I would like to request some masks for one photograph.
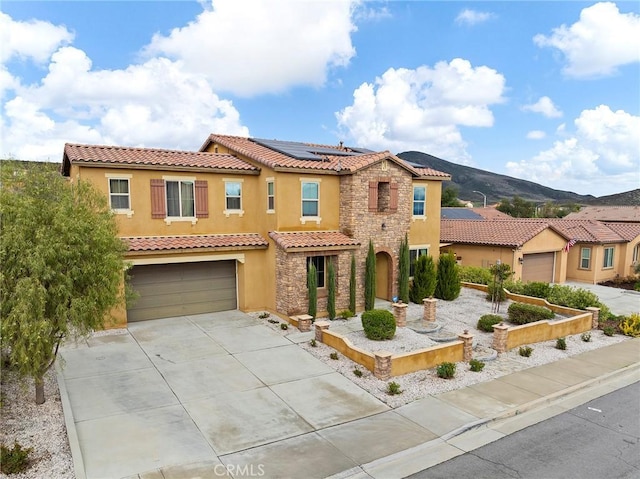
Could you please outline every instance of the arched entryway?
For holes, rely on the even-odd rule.
[[[388,300],[392,300],[392,281],[391,277],[392,269],[392,261],[390,255],[383,251],[376,253],[376,298]]]

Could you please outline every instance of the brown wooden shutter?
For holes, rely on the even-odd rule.
[[[398,208],[398,185],[395,181],[390,184],[390,197],[389,208],[391,212],[396,212]]]
[[[370,212],[375,212],[378,208],[378,181],[369,181],[369,195],[368,208]]]
[[[196,180],[195,185],[196,216],[198,218],[209,218],[208,207],[208,182],[205,180]]]
[[[164,180],[160,179],[150,179],[151,199],[151,214],[152,218],[166,218],[165,197],[165,185]]]

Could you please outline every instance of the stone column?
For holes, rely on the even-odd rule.
[[[306,332],[310,331],[311,326],[313,318],[312,316],[308,315],[304,314],[306,315],[300,315],[296,317],[298,324],[298,328],[300,332]]]
[[[499,353],[503,353],[507,351],[507,346],[508,330],[509,326],[504,324],[504,322],[498,323],[500,324],[493,325],[494,333],[492,347],[494,349]]]
[[[406,327],[406,319],[407,309],[408,305],[403,303],[392,303],[393,313],[397,327]]]
[[[463,340],[463,361],[469,361],[472,359],[473,349],[472,341],[474,336],[470,334],[468,330],[464,330],[464,332],[458,335],[458,339]]]
[[[423,301],[424,308],[423,315],[423,323],[434,323],[436,320],[436,307],[437,299],[431,298],[424,298]]]
[[[387,351],[378,351],[374,353],[375,362],[374,367],[374,376],[381,380],[388,380],[391,376],[391,361],[392,353]]]
[[[315,324],[315,337],[316,341],[321,342],[323,342],[323,331],[329,329],[330,325],[331,324],[327,321],[316,321]]]
[[[586,310],[592,313],[592,329],[598,329],[599,325],[599,320],[600,308],[592,307],[587,307]]]

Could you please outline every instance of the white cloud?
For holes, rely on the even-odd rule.
[[[458,24],[465,25],[474,25],[485,22],[495,17],[494,13],[486,12],[481,12],[469,9],[465,9],[460,12],[454,21]]]
[[[521,109],[525,111],[529,111],[541,114],[548,118],[555,118],[563,116],[563,112],[559,110],[550,98],[546,96],[542,96],[536,103],[532,104],[524,105]]]
[[[427,152],[451,161],[468,162],[469,158],[459,127],[491,127],[494,121],[490,106],[502,102],[505,88],[505,79],[499,72],[485,66],[473,67],[468,60],[455,59],[450,62],[439,62],[432,68],[422,65],[416,69],[391,68],[372,83],[364,83],[354,91],[353,104],[336,113],[340,131],[360,145],[375,149],[388,149],[394,152],[406,150],[418,150]]]
[[[245,96],[283,91],[293,86],[303,85],[319,87],[325,83],[329,72],[332,68],[346,66],[355,53],[350,34],[357,29],[352,21],[355,4],[346,0],[326,2],[321,0],[311,0],[303,2],[249,0],[240,2],[235,0],[212,0],[213,9],[202,12],[196,20],[181,28],[176,28],[167,36],[155,35],[146,49],[146,55],[163,55],[173,59],[181,60],[186,71],[205,75],[215,89]]]
[[[576,129],[573,135],[565,139],[556,141],[551,148],[543,151],[529,160],[507,163],[507,169],[511,175],[543,184],[558,189],[599,196],[638,188],[640,165],[640,116],[635,116],[621,110],[613,112],[607,105],[601,105],[591,110],[584,110],[574,122]]]
[[[546,133],[544,131],[538,130],[532,130],[527,133],[526,138],[536,140],[543,139],[546,137]]]
[[[614,74],[619,66],[640,62],[640,16],[633,13],[621,14],[615,3],[598,3],[581,11],[580,20],[569,27],[564,24],[554,29],[551,35],[547,36],[539,34],[534,37],[535,44],[541,47],[549,47],[556,48],[562,52],[568,61],[564,68],[565,74],[575,77],[584,77],[601,76]]]

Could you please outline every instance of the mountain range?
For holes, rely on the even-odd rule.
[[[479,192],[485,195],[488,204],[497,203],[504,198],[511,199],[516,195],[524,199],[538,203],[551,201],[558,204],[574,203],[586,205],[594,205],[627,206],[640,205],[640,188],[626,192],[606,196],[598,197],[549,188],[530,181],[515,178],[471,167],[450,162],[425,153],[414,151],[408,151],[395,155],[410,163],[431,168],[450,174],[453,180],[442,183],[444,188],[452,186],[458,190],[458,199],[482,204],[483,198]]]

